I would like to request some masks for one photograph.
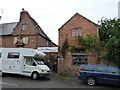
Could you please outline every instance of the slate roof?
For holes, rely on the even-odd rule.
[[[11,23],[6,23],[0,24],[0,35],[11,35],[13,31],[13,30],[16,26],[18,23],[19,22],[15,22]]]

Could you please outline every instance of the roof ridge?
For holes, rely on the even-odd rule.
[[[64,23],[58,30],[58,31],[66,24],[73,18],[77,15],[78,15],[84,18],[90,22],[98,26],[98,25],[87,18],[83,16],[77,12],[76,11],[76,15],[75,13],[71,18],[67,20],[68,21]]]

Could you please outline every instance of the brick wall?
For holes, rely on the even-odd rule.
[[[2,46],[4,47],[8,47],[15,48],[16,46],[14,44],[14,38],[19,37],[19,36],[23,38],[27,37],[28,39],[28,44],[26,44],[22,47],[27,48],[32,48],[43,47],[43,46],[45,47],[50,45],[50,40],[48,40],[40,35],[39,34],[39,30],[41,30],[41,29],[36,22],[29,14],[27,11],[22,11],[20,14],[20,19],[18,23],[14,29],[12,33],[12,35],[7,35],[2,37]],[[24,30],[22,30],[22,25],[25,24],[26,24],[26,29]]]
[[[12,35],[33,35],[38,34],[38,30],[36,29],[36,25],[34,24],[27,11],[23,12],[21,12],[20,17],[20,21],[18,23],[18,25],[17,25],[12,33]],[[23,30],[21,29],[23,24],[26,24],[26,30]]]
[[[14,38],[19,37],[19,36],[2,36],[2,46],[0,47],[12,48],[16,48],[16,45],[14,43]],[[27,44],[22,47],[27,48],[36,48],[37,44],[36,43],[36,36],[20,36],[23,37],[23,38],[26,37],[28,38],[28,44]]]
[[[91,21],[82,16],[77,13],[74,16],[66,22],[59,30],[59,36],[58,40],[59,38],[58,42],[59,41],[58,45],[61,50],[62,45],[66,38],[67,38],[69,46],[70,45],[78,45],[78,43],[76,39],[74,39],[76,38],[72,36],[72,29],[77,28],[81,28],[82,30],[82,36],[85,37],[85,35],[90,34],[88,35],[95,36],[93,35],[98,35],[98,26]],[[58,61],[58,72],[64,72],[69,74],[73,73],[71,74],[76,74],[77,71],[79,66],[74,66],[72,63],[72,53],[69,51],[67,51],[65,56],[64,59],[65,60],[62,60]],[[96,62],[97,57],[96,52],[93,52],[92,54],[88,56],[88,64],[95,64]],[[59,51],[59,56],[62,57],[61,53]]]
[[[37,37],[37,46],[40,47],[49,47],[50,45],[50,41],[46,39],[39,35]]]
[[[58,73],[63,73],[72,75],[70,74],[72,74],[76,75],[77,73],[77,69],[78,71],[79,66],[74,66],[72,63],[72,53],[70,51],[66,51],[66,54],[63,60],[61,61],[60,59],[58,62]]]
[[[60,48],[62,45],[62,44],[65,40],[67,38],[70,45],[77,45],[77,40],[76,42],[75,37],[72,36],[72,29],[75,28],[82,28],[82,32],[83,30],[82,35],[83,36],[87,35],[85,34],[91,34],[89,35],[93,36],[98,34],[97,29],[98,31],[98,26],[92,23],[88,20],[78,14],[76,14],[73,18],[69,19],[71,20],[67,22],[63,27],[59,29],[59,44],[58,44]]]

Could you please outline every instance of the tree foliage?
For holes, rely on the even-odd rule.
[[[100,62],[99,56],[100,54],[100,48],[101,50],[100,45],[100,40],[99,36],[94,36],[86,35],[84,39],[82,36],[79,36],[75,39],[77,39],[79,45],[85,46],[86,50],[90,53],[94,52],[92,51],[97,51],[98,58],[97,59],[97,64],[101,63]]]
[[[120,59],[119,61],[120,57],[120,19],[104,19],[106,20],[101,20],[100,23],[100,31],[99,29],[100,33],[99,31],[100,35],[100,40],[102,44],[104,47],[104,49],[102,53],[101,54],[102,57],[101,58],[106,60],[110,62],[115,64],[116,65],[120,67],[119,65],[120,63]]]

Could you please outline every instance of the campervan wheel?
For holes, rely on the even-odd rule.
[[[36,72],[35,71],[32,75],[32,79],[36,80],[37,78],[38,80],[38,73]]]

